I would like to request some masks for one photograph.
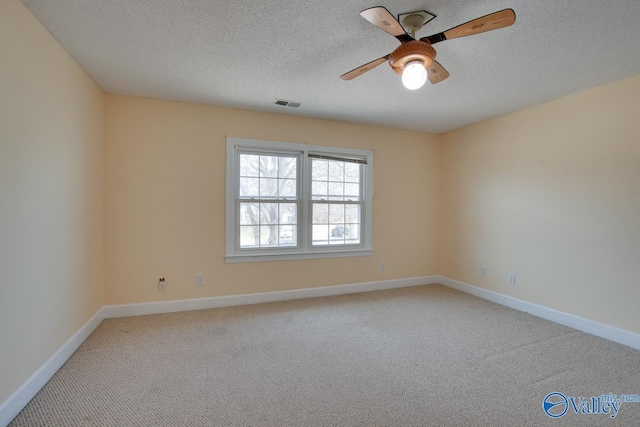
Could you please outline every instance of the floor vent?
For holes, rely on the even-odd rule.
[[[301,103],[299,102],[288,101],[284,100],[276,99],[275,101],[275,105],[292,107],[293,108],[297,108],[301,106]]]

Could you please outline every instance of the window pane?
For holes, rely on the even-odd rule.
[[[342,182],[344,181],[344,162],[334,161],[329,161],[329,181],[333,181]]]
[[[325,204],[313,204],[313,224],[328,224],[329,220],[329,206]]]
[[[279,198],[296,198],[297,192],[296,183],[296,179],[280,179],[279,182],[280,189],[279,190]]]
[[[360,223],[361,221],[360,210],[360,205],[347,204],[345,208],[345,222],[352,223]]]
[[[278,224],[278,203],[260,203],[260,225],[274,225]]]
[[[268,156],[260,155],[260,177],[272,177],[276,178],[278,175],[279,157],[275,156]]]
[[[240,248],[250,248],[259,247],[260,237],[260,230],[258,226],[240,226]]]
[[[327,245],[329,240],[329,225],[313,225],[312,240],[314,245]]]
[[[280,224],[297,224],[297,217],[296,213],[297,209],[297,205],[293,203],[280,204],[279,221]]]
[[[259,178],[250,178],[240,177],[240,198],[259,198]]]
[[[240,225],[259,225],[259,203],[240,203]]]
[[[344,192],[344,185],[343,183],[339,183],[329,182],[329,196],[333,200],[341,200],[343,196]]]
[[[349,235],[345,237],[345,244],[358,244],[360,243],[360,239],[361,233],[360,235],[361,228],[360,224],[346,224],[346,227],[348,227],[350,231]]]
[[[261,225],[260,228],[260,247],[278,247],[278,235],[279,227],[276,225]]]
[[[328,196],[328,184],[327,182],[317,181],[313,181],[312,184],[312,194],[314,199],[317,200],[322,200],[322,199],[326,200]]]
[[[345,208],[345,204],[330,204],[329,220],[330,224],[343,224],[345,220],[344,218]]]
[[[262,178],[260,180],[260,198],[276,198],[278,189],[278,179]]]
[[[328,181],[328,161],[312,159],[312,181]]]
[[[280,226],[279,239],[279,246],[296,246],[297,242],[297,237],[295,227],[290,225],[286,225],[284,226]]]
[[[240,157],[240,176],[249,177],[259,177],[259,155],[241,154]]]
[[[345,163],[344,167],[345,177],[345,182],[358,183],[360,182],[360,165],[355,163]]]
[[[355,184],[347,183],[344,187],[344,196],[346,200],[354,200],[352,201],[360,200],[360,186],[359,184]]]
[[[297,158],[293,157],[279,157],[279,163],[278,178],[294,179],[298,178],[297,177]]]

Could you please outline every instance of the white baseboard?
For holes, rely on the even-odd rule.
[[[533,315],[584,332],[640,350],[640,334],[604,324],[540,305],[536,304],[488,290],[472,285],[445,277],[439,276],[439,283],[443,285],[477,297]]]
[[[90,319],[41,366],[8,398],[0,405],[0,426],[7,426],[15,417],[52,377],[104,319],[104,307],[101,307]]]
[[[640,350],[640,334],[635,333],[505,295],[441,276],[424,276],[419,277],[372,282],[271,292],[184,300],[104,306],[75,333],[70,339],[4,402],[0,406],[0,426],[8,424],[27,404],[105,318],[111,318],[164,313],[243,305],[364,292],[434,284],[439,284],[524,312],[594,335]]]
[[[361,283],[291,290],[260,293],[180,300],[105,306],[105,318],[113,318],[196,310],[271,302],[308,298],[339,295],[397,288],[434,284],[438,283],[439,276],[424,276],[421,277],[398,279]]]

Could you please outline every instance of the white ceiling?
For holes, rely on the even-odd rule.
[[[404,0],[381,2],[377,0],[262,0],[22,0],[27,7],[106,92],[235,107],[441,133],[602,84],[640,73],[640,0]],[[397,40],[358,15],[362,9],[384,4],[394,15],[424,9],[438,16],[417,34],[420,38],[505,8],[514,8],[517,17],[515,26],[435,44],[438,60],[452,75],[439,85],[427,84],[416,92],[403,88],[400,78],[385,63],[352,81],[342,81],[338,76],[362,64],[392,52],[398,45]],[[277,98],[303,103],[299,109],[272,105]]]

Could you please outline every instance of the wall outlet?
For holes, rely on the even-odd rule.
[[[387,262],[383,261],[381,262],[380,263],[380,271],[385,271],[386,269],[386,263]]]
[[[196,285],[201,286],[205,284],[204,277],[204,275],[202,274],[197,274],[196,279]]]
[[[508,277],[508,283],[511,285],[515,285],[515,274],[509,274]]]
[[[482,267],[480,270],[480,275],[482,278],[486,278],[486,268]]]
[[[167,283],[165,278],[163,277],[164,278],[160,278],[158,282],[158,290],[161,291],[166,291],[167,287]]]

